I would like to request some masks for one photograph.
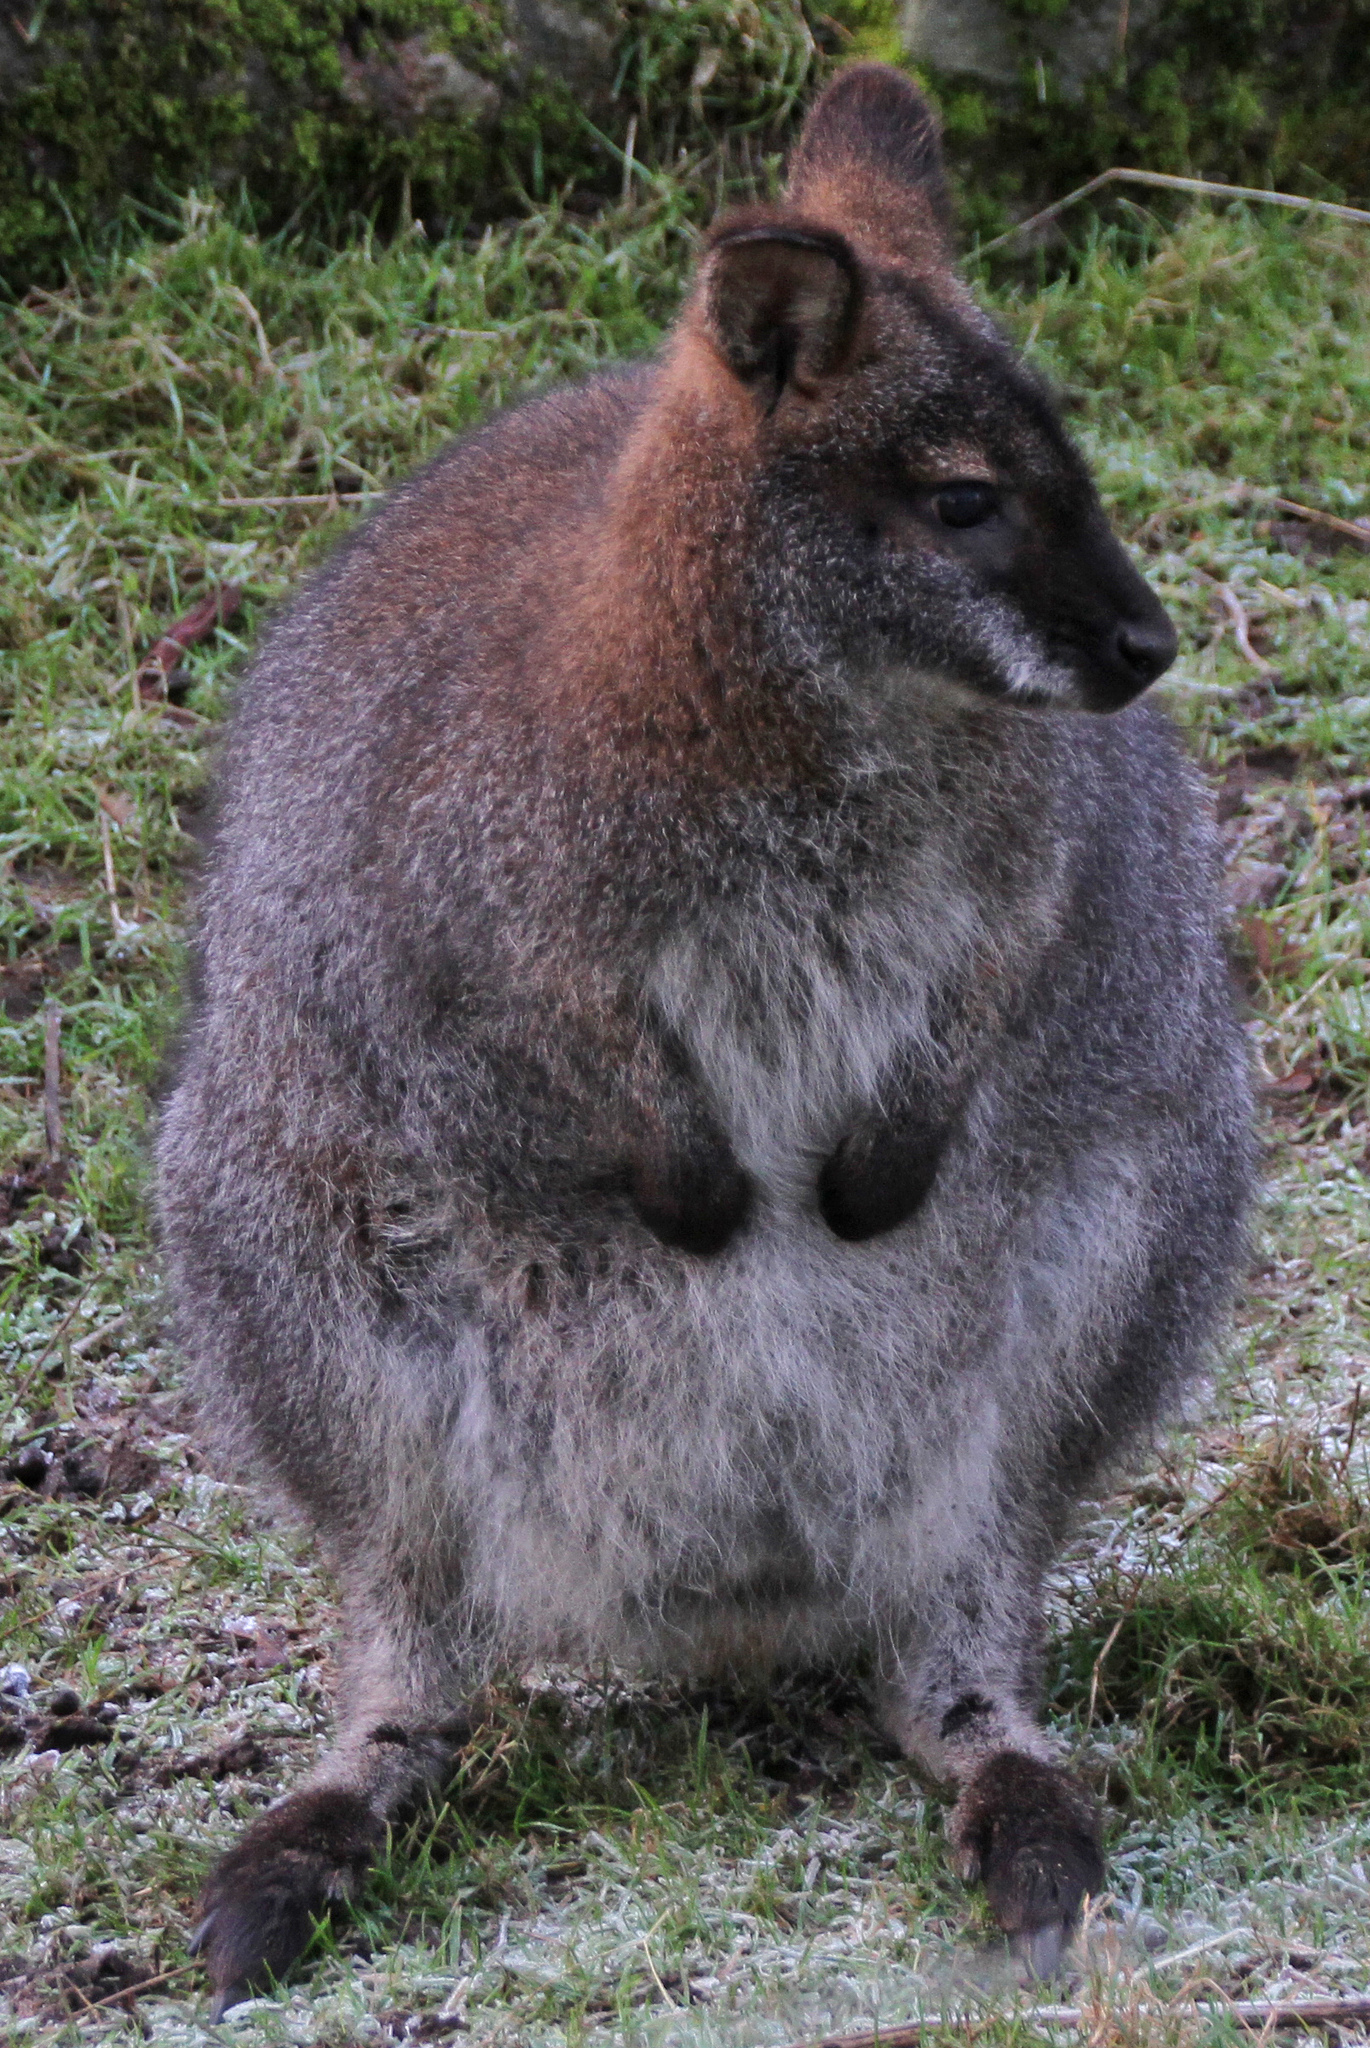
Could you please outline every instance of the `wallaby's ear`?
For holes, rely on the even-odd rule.
[[[861,300],[861,273],[856,258],[841,234],[773,217],[758,221],[726,222],[715,232],[705,266],[704,297],[707,332],[716,350],[739,378],[763,392],[772,405],[788,383],[807,393],[818,381],[841,369],[850,350]]]
[[[858,236],[922,260],[946,258],[951,219],[937,121],[922,94],[907,76],[887,64],[857,63],[840,72],[813,105],[789,162],[789,202],[815,220],[835,222]]]

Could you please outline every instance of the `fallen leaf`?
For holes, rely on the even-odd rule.
[[[97,792],[100,807],[119,829],[126,832],[137,824],[137,806],[126,793],[100,787]]]
[[[1290,1097],[1314,1091],[1322,1078],[1318,1071],[1310,1067],[1301,1067],[1282,1077],[1277,1077],[1263,1084],[1262,1093],[1269,1097]]]
[[[1248,910],[1236,918],[1237,929],[1261,976],[1268,981],[1289,979],[1308,964],[1310,957],[1306,949],[1289,939],[1255,910]]]

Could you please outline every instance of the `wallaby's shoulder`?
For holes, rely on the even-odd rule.
[[[400,486],[349,536],[292,602],[267,637],[244,703],[266,688],[276,715],[279,691],[314,675],[383,674],[388,648],[402,671],[412,675],[426,640],[442,642],[450,664],[484,614],[517,603],[527,585],[547,576],[547,560],[566,533],[595,519],[595,498],[652,390],[656,365],[650,360],[611,368],[515,404],[457,439]]]
[[[425,546],[496,549],[535,538],[540,530],[558,525],[569,513],[592,516],[597,484],[612,464],[654,388],[658,368],[651,358],[598,371],[578,382],[561,384],[499,412],[480,426],[457,438],[424,468],[398,488],[380,513],[361,528],[342,557],[385,564],[397,549],[419,555]]]

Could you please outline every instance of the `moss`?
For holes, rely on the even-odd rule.
[[[1306,0],[1166,0],[1155,22],[1130,31],[1110,68],[1080,85],[1062,79],[1056,61],[1063,22],[1078,12],[1053,0],[1000,0],[1018,61],[1017,81],[1006,87],[956,73],[920,72],[944,107],[950,154],[971,225],[987,234],[1112,165],[1129,165],[1324,195],[1370,198],[1370,129],[1362,114],[1370,89],[1370,0],[1335,0],[1325,7]]]
[[[817,38],[799,0],[690,0],[663,8],[652,0],[576,0],[571,12],[587,20],[587,64],[602,80],[565,80],[537,67],[537,35],[524,37],[520,0],[161,0],[106,0],[99,10],[75,0],[54,0],[32,48],[0,25],[0,121],[0,276],[14,289],[61,274],[91,234],[104,235],[130,204],[156,208],[192,187],[242,195],[262,228],[291,219],[336,232],[358,213],[391,227],[411,212],[440,228],[472,212],[488,219],[565,185],[614,190],[630,121],[639,161],[673,161],[680,147],[707,150],[738,129],[778,148],[836,44],[897,52],[891,0],[845,0],[854,25]],[[417,110],[405,65],[456,61],[480,105]]]
[[[421,184],[439,210],[467,200],[488,165],[492,148],[473,120],[427,114],[407,123],[365,103],[349,80],[408,38],[424,36],[434,49],[455,55],[477,78],[501,76],[503,20],[491,6],[443,0],[379,0],[363,8],[337,0],[177,0],[107,0],[97,13],[58,2],[47,12],[37,45],[20,53],[20,72],[0,116],[0,271],[13,285],[57,270],[77,241],[111,219],[130,198],[147,204],[194,186],[243,189],[263,220],[339,202],[371,212]]]
[[[294,221],[336,236],[360,213],[387,230],[415,215],[438,228],[470,215],[489,219],[570,185],[601,195],[617,188],[630,122],[638,161],[674,164],[681,148],[718,157],[763,185],[803,103],[832,61],[854,56],[902,58],[896,0],[758,0],[576,0],[604,32],[600,91],[541,73],[517,54],[519,0],[102,0],[51,0],[33,42],[0,22],[0,277],[13,291],[56,278],[133,205],[175,214],[174,197],[194,188],[241,195],[261,228]],[[1166,0],[1156,22],[1130,31],[1110,70],[1071,90],[1058,73],[1057,45],[1084,0],[999,0],[1019,64],[1014,84],[918,70],[941,103],[966,226],[986,235],[1111,164],[1125,163],[1304,190],[1370,195],[1370,0]],[[404,49],[463,67],[473,105],[404,111]]]
[[[959,90],[949,95],[942,110],[945,134],[948,144],[953,146],[960,141],[972,142],[980,140],[989,133],[993,117],[992,109],[985,93],[979,91]]]
[[[898,11],[892,0],[834,0],[826,15],[843,33],[846,46],[842,54],[898,64],[904,61],[904,49],[898,22]]]

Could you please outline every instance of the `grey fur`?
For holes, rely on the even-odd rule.
[[[537,1655],[619,1658],[692,1672],[753,1658],[873,1652],[889,1725],[923,1767],[964,1789],[988,1756],[1050,1756],[1034,1718],[1040,1582],[1079,1499],[1189,1383],[1225,1308],[1240,1255],[1249,1168],[1247,1071],[1218,940],[1217,855],[1204,799],[1164,719],[1143,704],[1092,717],[1095,636],[1151,613],[1044,398],[949,277],[869,259],[861,319],[923,343],[851,369],[852,407],[813,426],[787,393],[755,474],[701,454],[701,520],[690,526],[690,404],[670,396],[710,304],[696,297],[674,355],[529,405],[457,445],[375,516],[285,614],[244,684],[222,766],[223,816],[205,887],[201,993],[161,1135],[161,1206],[170,1283],[203,1412],[222,1439],[309,1520],[340,1581],[349,1619],[339,1740],[310,1783],[355,1794],[379,1821],[442,1766],[441,1725],[498,1664]],[[836,467],[874,472],[893,432],[1019,479],[1022,535],[1051,573],[978,575],[973,555],[922,547],[891,512],[877,548],[854,529]],[[928,1131],[930,1173],[909,1215],[856,1241],[837,1235],[819,1188],[828,1161],[878,1156],[884,1133]],[[654,448],[668,449],[683,511],[643,517],[642,555],[698,542],[714,592],[673,670],[668,596],[615,551],[616,492],[655,508]],[[729,1201],[713,1256],[672,1243],[654,1188]],[[601,647],[636,649],[656,713],[596,682]],[[223,2005],[254,1979],[248,1936],[218,1970]],[[760,263],[755,221],[711,261]],[[823,281],[819,236],[803,243],[805,305]],[[367,1740],[378,1721],[412,1731],[408,1746]],[[967,1819],[956,1838],[966,1871],[982,1867]]]

